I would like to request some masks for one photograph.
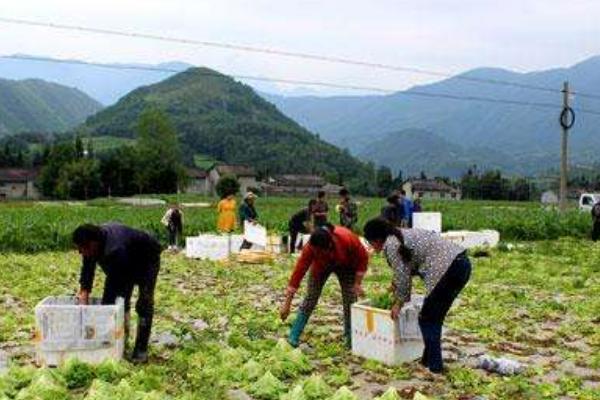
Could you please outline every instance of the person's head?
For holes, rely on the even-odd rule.
[[[318,200],[323,200],[325,199],[326,195],[325,191],[319,191],[317,195]]]
[[[244,199],[247,203],[251,205],[254,204],[255,200],[257,197],[253,192],[249,191],[248,191],[244,197]]]
[[[310,237],[309,243],[312,247],[317,249],[319,251],[328,252],[332,250],[334,246],[333,237],[333,231],[334,227],[328,224],[323,226],[317,227]]]
[[[345,188],[344,188],[339,191],[339,196],[344,200],[349,198],[350,196],[350,192]]]
[[[370,220],[365,224],[364,229],[364,234],[365,238],[374,249],[378,252],[382,250],[385,242],[390,235],[394,235],[396,228],[389,222],[383,218],[375,218]],[[390,196],[387,201],[394,197]]]
[[[232,192],[228,193],[225,196],[225,197],[227,200],[231,200],[234,199],[235,196],[234,193],[230,193]]]
[[[381,252],[386,241],[390,236],[396,237],[400,243],[399,254],[405,262],[409,262],[412,256],[412,251],[405,246],[402,231],[396,227],[384,218],[379,217],[370,220],[365,225],[363,230],[365,238],[374,249],[377,252]]]
[[[309,212],[312,210],[317,203],[317,200],[313,199],[312,199],[310,200],[309,200],[308,204],[308,208]]]
[[[392,205],[396,205],[398,202],[399,198],[397,194],[392,194],[387,197],[387,200],[388,204]]]
[[[72,241],[82,256],[94,258],[100,256],[102,249],[102,245],[104,238],[101,228],[99,226],[90,224],[84,224],[75,229],[72,236]]]

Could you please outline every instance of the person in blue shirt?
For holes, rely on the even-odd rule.
[[[412,228],[414,205],[412,201],[406,194],[406,190],[401,190],[401,193],[399,197],[399,206],[401,210],[402,214],[402,226],[405,227]]]

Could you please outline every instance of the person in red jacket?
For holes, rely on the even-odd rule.
[[[280,308],[280,317],[284,322],[290,313],[291,303],[306,273],[310,270],[307,293],[300,306],[288,339],[289,343],[296,348],[299,344],[299,340],[309,318],[317,304],[324,285],[331,274],[335,274],[341,286],[344,316],[344,332],[347,347],[351,347],[351,305],[364,293],[361,284],[367,269],[368,259],[368,253],[358,237],[353,232],[346,228],[327,224],[317,228],[312,234],[308,245],[304,247],[289,281],[284,302]]]

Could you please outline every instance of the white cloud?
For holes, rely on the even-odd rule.
[[[207,40],[314,53],[455,72],[480,66],[499,66],[524,71],[570,65],[586,57],[600,53],[600,25],[596,22],[600,14],[600,2],[588,0],[566,2],[557,0],[505,0],[501,2],[488,0],[373,0],[300,1],[234,0],[203,1],[181,0],[53,0],[0,0],[0,16]],[[0,23],[0,54],[22,53],[105,62],[135,62],[154,63],[177,60],[204,65],[230,73],[323,81],[398,89],[432,80],[431,77],[339,65],[281,57],[275,57],[195,46],[21,26]]]

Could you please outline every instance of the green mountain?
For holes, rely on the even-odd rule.
[[[79,90],[64,86],[35,79],[30,79],[18,81],[0,79],[0,136],[27,131],[34,132],[63,132],[80,124],[89,116],[100,110],[103,106]]]
[[[508,155],[501,164],[503,171],[532,174],[558,166],[561,131],[558,120],[562,104],[562,86],[564,81],[569,81],[574,92],[598,94],[600,90],[600,55],[566,68],[524,73],[513,72],[495,68],[482,68],[469,71],[459,76],[412,88],[406,91],[382,96],[297,97],[293,98],[270,95],[264,96],[287,115],[333,144],[348,146],[352,153],[362,155],[368,142],[380,140],[389,133],[413,129],[431,132],[449,143],[465,148],[488,148],[484,154],[472,152],[468,164],[478,163],[478,158],[499,159],[503,155]],[[598,98],[575,94],[573,101],[577,114],[577,121],[570,133],[570,157],[573,164],[592,164],[600,159],[600,137],[599,133],[600,115],[580,112],[579,109],[600,110],[600,102]],[[440,96],[480,97],[521,102],[526,104],[508,104],[473,101],[458,101]],[[534,103],[554,104],[555,108],[537,108]],[[498,85],[485,82],[508,81],[516,85]],[[530,90],[531,86],[549,88],[556,91]],[[383,160],[371,153],[371,159],[381,164]],[[436,158],[425,155],[428,162],[437,163]]]
[[[481,169],[494,169],[499,168],[506,163],[510,156],[484,148],[467,148],[450,142],[444,138],[427,131],[418,129],[409,129],[389,133],[380,138],[366,142],[359,155],[363,159],[390,167],[394,172],[401,170],[404,176],[417,176],[423,171],[429,176],[447,176],[458,178],[470,167],[475,164]]]
[[[155,84],[139,88],[131,92],[114,105],[89,118],[85,125],[92,135],[132,138],[136,136],[136,128],[140,113],[147,108],[157,108],[166,113],[179,134],[183,150],[188,160],[192,161],[194,154],[203,154],[225,162],[253,165],[263,175],[282,172],[327,174],[343,181],[357,180],[366,181],[370,176],[371,169],[347,153],[323,141],[278,111],[276,107],[259,96],[248,86],[240,83],[227,76],[205,68],[193,68]]]

